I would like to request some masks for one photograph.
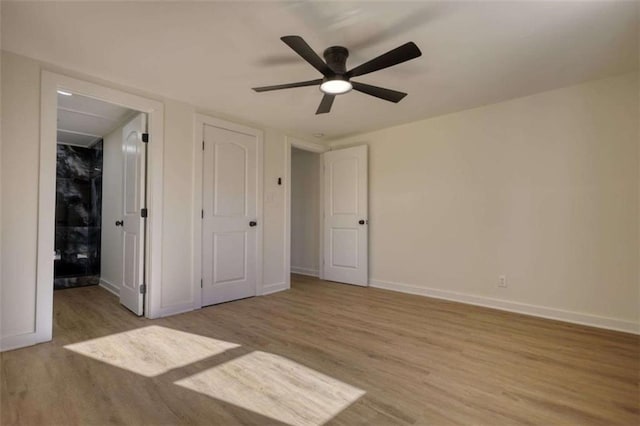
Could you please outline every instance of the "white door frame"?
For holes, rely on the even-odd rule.
[[[161,102],[71,77],[43,70],[41,76],[40,145],[38,215],[37,269],[36,298],[36,325],[32,344],[52,340],[53,299],[55,224],[56,175],[57,90],[64,90],[77,94],[97,99],[148,114],[148,130],[150,134],[148,153],[147,205],[149,209],[147,233],[147,249],[146,267],[147,271],[146,318],[158,318],[160,309],[161,279],[163,180],[164,107]]]
[[[193,193],[192,208],[193,215],[192,220],[192,227],[193,243],[192,250],[193,256],[191,276],[193,308],[198,309],[202,307],[202,293],[201,289],[202,271],[202,220],[201,216],[203,201],[202,193],[203,159],[203,126],[208,125],[257,137],[257,157],[256,162],[257,168],[256,172],[257,180],[257,204],[256,208],[257,222],[256,285],[256,296],[263,295],[263,232],[264,228],[263,205],[263,131],[246,126],[240,125],[220,119],[201,114],[196,114],[194,122],[193,161],[194,166],[192,180]]]
[[[323,145],[305,141],[295,138],[287,136],[285,144],[285,165],[286,169],[284,178],[285,182],[285,245],[284,249],[285,257],[285,262],[284,267],[286,288],[290,289],[291,261],[291,203],[291,151],[293,147],[310,152],[321,154],[329,150],[329,148]],[[323,246],[324,224],[323,218],[324,194],[324,169],[321,161],[319,173],[319,193],[320,201],[319,206],[320,210],[319,215],[320,219],[319,228],[319,278],[323,280],[323,263],[324,259]]]

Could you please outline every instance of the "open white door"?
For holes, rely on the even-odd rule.
[[[368,286],[368,198],[367,145],[335,150],[324,153],[324,263],[323,267],[324,279],[334,281],[364,286]]]
[[[141,113],[129,122],[123,129],[123,240],[122,260],[123,270],[122,284],[119,294],[121,303],[137,315],[143,315],[144,305],[144,297],[142,285],[144,284],[144,255],[145,233],[143,211],[145,207],[145,187],[146,147],[141,137],[146,130],[146,115]]]
[[[257,227],[258,181],[257,170],[258,138],[254,135],[250,135],[204,124],[203,135],[203,158],[202,265],[202,306],[209,305],[248,297],[256,295],[257,273],[257,254],[258,248]]]

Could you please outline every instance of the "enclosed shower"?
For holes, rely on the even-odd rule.
[[[102,203],[102,180],[103,142],[101,140],[89,147],[85,147],[57,144],[56,211],[54,273],[54,288],[59,289],[99,284],[100,278],[101,221]]]

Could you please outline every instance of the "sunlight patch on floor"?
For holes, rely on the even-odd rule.
[[[184,366],[240,346],[236,344],[160,326],[145,327],[65,346],[65,348],[77,353],[147,377],[153,377],[173,369]]]
[[[322,425],[364,395],[364,391],[280,356],[259,351],[255,351],[181,380],[174,382],[178,385],[291,425]]]

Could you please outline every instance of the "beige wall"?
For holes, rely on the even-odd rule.
[[[291,159],[291,271],[298,273],[317,275],[319,267],[319,256],[320,194],[319,190],[320,178],[320,154],[293,148],[292,147]]]
[[[2,51],[2,150],[1,159],[2,227],[1,310],[0,337],[8,337],[33,331],[35,315],[36,263],[40,97],[40,70],[46,69],[162,101],[165,108],[164,187],[162,278],[161,305],[165,313],[189,309],[192,304],[192,249],[193,191],[192,187],[194,118],[195,112],[208,113],[192,106],[73,72],[42,64],[34,60]],[[285,133],[272,129],[263,129],[265,133],[264,154],[264,183],[265,199],[263,219],[264,231],[264,287],[270,291],[285,288],[284,253],[284,190],[275,184],[277,177],[284,175]]]
[[[373,285],[509,308],[556,316],[638,331],[638,225],[638,77],[636,73],[574,86],[339,140],[332,143],[332,148],[364,143],[370,146],[370,275]],[[498,275],[507,275],[508,288],[498,288]]]
[[[122,284],[123,267],[122,262],[122,229],[115,226],[115,221],[123,219],[122,195],[123,187],[123,158],[122,153],[123,129],[122,125],[104,137],[103,139],[102,193],[103,202],[102,209],[100,277],[102,281],[106,281],[105,285],[114,290],[118,290]]]
[[[190,283],[192,276],[191,266],[192,254],[192,222],[193,218],[192,207],[193,133],[195,108],[186,104],[170,100],[163,100],[165,108],[164,180],[163,240],[161,308],[168,311],[188,309],[193,299],[193,289]]]
[[[34,331],[35,321],[36,240],[37,231],[39,131],[40,83],[40,70],[31,62],[19,57],[2,55],[2,90],[2,153],[1,157],[2,209],[2,269],[0,323],[2,337],[29,333]]]
[[[285,265],[285,230],[284,226],[285,210],[285,196],[284,185],[277,185],[277,178],[285,175],[285,158],[286,136],[282,131],[271,129],[266,129],[265,136],[264,163],[263,242],[263,266],[264,290],[270,292],[287,288]]]
[[[539,312],[572,312],[587,320],[606,316],[615,325],[638,324],[639,223],[638,80],[634,74],[589,83],[366,134],[336,142],[335,146],[363,143],[370,144],[370,275],[374,285],[396,284],[395,289],[477,301],[499,301],[543,308]],[[34,330],[38,182],[40,71],[44,67],[37,61],[3,52],[1,75],[2,106],[1,189],[1,276],[0,337],[13,336]],[[196,107],[47,65],[47,69],[163,101],[165,108],[164,223],[162,306],[167,312],[188,309],[191,302],[192,221],[193,123]],[[285,175],[286,134],[266,127],[264,150],[264,253],[263,276],[266,291],[286,288],[284,213],[284,185],[277,186],[277,178]],[[501,289],[496,286],[498,274],[507,274],[509,288]]]

